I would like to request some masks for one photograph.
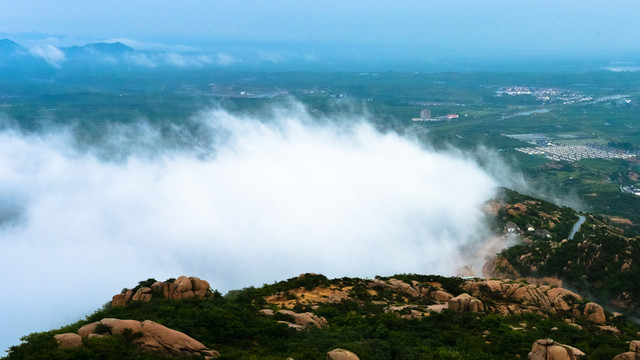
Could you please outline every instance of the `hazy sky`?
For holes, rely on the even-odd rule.
[[[244,0],[226,1],[197,0],[185,1],[149,0],[72,1],[23,0],[19,1],[0,1],[0,33],[5,36],[20,33],[37,33],[62,38],[68,37],[89,40],[103,40],[115,38],[127,38],[144,41],[190,44],[224,41],[237,42],[323,42],[374,46],[382,54],[396,51],[410,55],[432,52],[479,53],[596,54],[604,52],[640,52],[640,24],[637,20],[640,13],[640,2],[628,0],[598,1],[499,0],[489,1],[465,0],[430,1],[419,0],[389,1],[364,0],[338,1],[281,0],[273,1]]]

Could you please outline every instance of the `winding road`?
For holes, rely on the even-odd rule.
[[[570,234],[568,238],[568,240],[572,240],[577,232],[579,231],[581,225],[585,222],[586,218],[585,216],[579,215],[579,220],[574,225]]]

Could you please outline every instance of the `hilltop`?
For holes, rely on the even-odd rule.
[[[22,344],[11,348],[6,359],[112,359],[121,358],[154,359],[179,357],[233,359],[485,359],[543,358],[547,352],[562,352],[562,356],[554,359],[571,359],[583,353],[586,359],[610,359],[630,348],[629,342],[640,337],[640,325],[629,322],[623,315],[608,313],[600,306],[571,291],[554,286],[529,284],[522,281],[467,279],[429,275],[406,274],[370,279],[347,278],[331,279],[315,274],[302,274],[297,277],[256,288],[252,287],[230,292],[224,296],[212,289],[201,290],[206,281],[185,277],[159,282],[149,279],[114,296],[111,302],[82,321],[56,330],[25,336]]]

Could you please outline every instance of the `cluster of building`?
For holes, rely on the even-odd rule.
[[[532,93],[531,89],[527,87],[521,86],[513,86],[515,87],[510,87],[498,90],[496,93],[498,96],[502,96],[504,94],[511,96],[524,95],[531,95]]]
[[[506,95],[510,96],[529,95],[534,96],[538,101],[549,102],[561,102],[564,104],[570,104],[576,102],[592,100],[592,97],[586,96],[576,91],[551,88],[531,88],[523,86],[514,86],[500,89],[496,91],[496,96],[500,97]]]
[[[622,151],[585,145],[552,145],[548,146],[542,146],[518,148],[514,149],[520,152],[531,155],[543,155],[552,160],[557,161],[570,161],[568,162],[578,161],[582,159],[625,159],[636,156],[636,155]]]
[[[420,117],[416,118],[412,118],[412,121],[418,122],[423,121],[442,121],[454,119],[459,117],[459,115],[455,114],[450,114],[443,116],[436,117],[432,117],[430,109],[423,109],[422,111],[421,109]]]
[[[552,236],[550,232],[546,229],[542,229],[538,231],[530,224],[526,224],[525,228],[525,232],[541,238],[551,238]],[[505,224],[504,231],[505,233],[518,234],[522,234],[524,233],[518,225],[511,221],[510,221]]]

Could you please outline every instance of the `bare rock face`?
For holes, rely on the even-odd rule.
[[[428,293],[428,289],[422,288],[420,287],[418,282],[414,281],[410,284],[398,279],[393,278],[386,281],[377,279],[374,279],[371,283],[370,288],[380,287],[384,287],[403,294],[409,297],[420,297]]]
[[[119,294],[114,295],[111,302],[112,306],[124,306],[129,303],[132,299],[133,295],[134,295],[133,290],[127,290],[125,293]]]
[[[389,280],[389,284],[393,287],[402,292],[412,297],[419,297],[420,295],[419,291],[414,288],[410,285],[401,280],[395,279],[394,280],[393,278]]]
[[[640,355],[638,353],[634,352],[624,352],[626,353],[619,354],[614,357],[613,360],[635,360],[640,359]]]
[[[558,311],[569,311],[577,309],[579,303],[582,299],[579,295],[565,289],[558,287],[552,287],[548,285],[536,285],[520,282],[509,282],[497,280],[472,280],[464,283],[463,288],[472,295],[480,298],[488,296],[492,299],[501,299],[496,301],[496,305],[485,309],[488,312],[497,313],[502,315],[528,313],[532,312],[544,316],[555,313]]]
[[[187,356],[198,355],[210,359],[218,356],[219,352],[207,348],[201,343],[181,332],[166,327],[152,321],[146,320],[142,322],[134,320],[124,320],[118,319],[106,318],[96,322],[85,325],[78,330],[78,334],[61,334],[64,335],[75,335],[74,340],[80,339],[80,346],[82,338],[89,338],[97,336],[108,336],[118,334],[122,334],[126,331],[131,331],[132,334],[139,333],[143,335],[134,341],[139,347],[145,350],[158,352],[166,355],[175,356]],[[56,337],[59,343],[59,348],[63,348],[62,342],[66,337],[60,340]]]
[[[112,307],[128,305],[131,301],[142,301],[147,302],[151,300],[154,293],[158,293],[162,292],[165,298],[178,300],[196,297],[204,298],[210,294],[210,285],[207,281],[194,277],[179,276],[174,282],[156,282],[149,287],[141,287],[134,294],[133,290],[128,290],[124,293],[114,295],[111,302]]]
[[[453,298],[453,295],[449,293],[442,290],[437,290],[433,292],[432,291],[431,296],[437,301],[439,301],[446,302],[452,298]]]
[[[605,324],[606,318],[602,307],[596,303],[591,302],[586,304],[583,314],[586,320],[592,321],[597,324]]]
[[[195,296],[195,294],[192,289],[193,285],[190,279],[185,276],[180,276],[172,283],[165,283],[164,288],[164,297],[172,299],[184,299],[191,298]]]
[[[483,303],[476,298],[466,293],[464,293],[452,298],[448,302],[448,309],[454,312],[460,313],[471,312],[483,312],[484,310]]]
[[[122,334],[125,329],[131,329],[132,333],[142,332],[142,327],[140,322],[135,320],[125,320],[109,318],[106,318],[99,321],[82,326],[78,331],[79,335],[84,338],[90,336],[91,334],[104,335]],[[101,327],[103,329],[108,329],[108,332],[100,332]]]
[[[285,321],[280,321],[288,325],[288,326],[297,330],[302,330],[309,327],[314,326],[320,328],[328,326],[328,322],[324,317],[320,317],[310,312],[301,313],[297,313],[293,311],[289,310],[279,310],[279,314],[280,313],[292,316],[294,320],[294,323],[290,323]],[[259,312],[269,316],[273,316],[274,314],[273,310],[269,309],[264,309]]]
[[[359,357],[353,353],[347,350],[346,350],[338,348],[328,352],[327,355],[326,360],[359,360]]]
[[[148,302],[151,300],[152,296],[152,289],[148,287],[141,287],[133,296],[130,301],[139,301]]]
[[[532,350],[528,355],[529,360],[577,360],[576,356],[585,355],[580,351],[572,347],[558,343],[551,339],[542,339],[536,341],[533,345]]]
[[[189,356],[195,354],[199,354],[206,357],[218,357],[218,352],[209,349],[199,342],[181,332],[168,328],[149,320],[142,321],[143,336],[141,346],[142,348],[172,355],[182,355]]]
[[[58,344],[58,349],[64,349],[73,348],[82,345],[82,338],[80,335],[73,333],[65,333],[63,334],[59,334],[54,336],[54,337]]]
[[[190,279],[192,283],[192,291],[194,292],[194,296],[197,297],[205,297],[210,289],[210,285],[207,281],[199,279],[200,278],[194,277],[190,277]]]
[[[613,358],[613,360],[636,360],[640,359],[640,340],[633,340],[630,344],[630,351],[618,355]]]

